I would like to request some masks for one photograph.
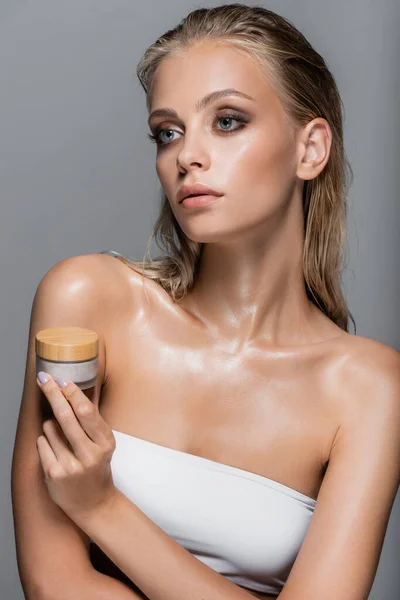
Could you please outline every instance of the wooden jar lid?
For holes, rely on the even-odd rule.
[[[83,361],[93,359],[98,355],[99,347],[99,341],[98,334],[93,330],[77,327],[56,327],[42,330],[37,333],[35,337],[35,349],[37,356],[44,359],[56,361],[71,362]]]

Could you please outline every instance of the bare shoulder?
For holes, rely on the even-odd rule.
[[[87,281],[93,281],[98,286],[102,286],[106,292],[111,290],[110,281],[110,277],[113,284],[118,283],[122,284],[131,278],[137,282],[143,278],[139,273],[131,269],[120,260],[113,256],[97,253],[93,254],[87,254],[68,257],[60,261],[53,266],[51,270],[63,271],[66,273],[70,273]],[[131,274],[128,278],[128,273]]]
[[[400,351],[391,346],[370,338],[352,335],[345,341],[348,349],[345,367],[345,374],[355,379],[353,380],[361,386],[374,381],[395,380],[399,377],[400,359]]]
[[[129,267],[121,261],[112,256],[104,254],[87,254],[68,257],[60,261],[53,266],[43,279],[54,279],[63,281],[63,291],[68,290],[72,295],[75,291],[81,295],[95,300],[92,309],[102,314],[106,311],[112,310],[120,314],[131,305],[134,296],[138,297],[139,288],[143,282],[143,276]]]
[[[394,347],[366,337],[350,335],[346,340],[346,348],[343,352],[344,357],[340,375],[341,382],[340,387],[343,399],[343,417],[357,420],[366,411],[372,413],[382,414],[386,409],[393,417],[400,414],[400,352]]]
[[[338,381],[338,385],[332,386],[341,408],[340,422],[331,451],[327,468],[318,496],[314,514],[301,548],[282,593],[282,598],[337,598],[354,600],[368,597],[376,572],[391,511],[400,481],[399,459],[400,451],[400,362],[399,353],[395,348],[368,338],[362,338],[349,335],[334,344],[340,370],[331,381]],[[321,552],[321,548],[329,548],[329,552]],[[314,562],[318,554],[318,570]],[[340,564],[340,579],[336,576]]]

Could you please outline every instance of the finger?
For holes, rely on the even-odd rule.
[[[49,477],[49,469],[54,468],[55,464],[57,463],[57,459],[46,438],[43,434],[37,438],[36,443],[37,449],[39,456],[44,476],[45,482]]]
[[[71,445],[65,436],[58,422],[54,419],[49,419],[44,422],[42,428],[46,438],[58,462],[66,464],[71,460],[73,450]]]
[[[89,438],[95,443],[102,447],[113,444],[113,435],[111,429],[101,416],[96,406],[90,401],[79,387],[74,382],[67,380],[67,385],[61,388],[63,394],[70,405],[76,417]]]
[[[78,460],[81,460],[90,453],[93,442],[82,428],[71,406],[58,385],[50,375],[48,381],[43,383],[37,380],[40,387],[47,398],[53,410],[54,415],[62,430],[67,440],[71,445],[72,449]]]

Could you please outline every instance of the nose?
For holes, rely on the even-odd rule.
[[[210,156],[206,141],[201,135],[199,131],[193,131],[190,136],[186,133],[184,137],[182,146],[177,155],[177,167],[180,172],[184,171],[186,172],[194,168],[198,168],[206,170],[210,167]]]

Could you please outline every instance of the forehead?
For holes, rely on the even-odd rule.
[[[234,88],[252,96],[256,101],[265,102],[274,102],[278,105],[279,101],[268,80],[265,70],[251,57],[239,49],[227,44],[218,45],[211,41],[202,41],[174,56],[169,56],[162,60],[155,74],[150,99],[150,112],[155,109],[163,107],[169,107],[178,109],[189,106],[194,107],[200,98],[216,89]]]

